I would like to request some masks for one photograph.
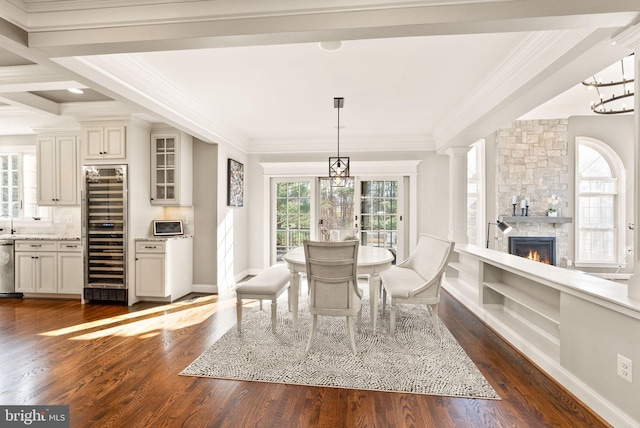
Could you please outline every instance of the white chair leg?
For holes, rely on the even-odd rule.
[[[439,338],[441,338],[441,333],[439,324],[438,319],[437,310],[438,312],[438,306],[436,303],[435,305],[431,305],[432,319],[433,325],[435,330],[438,337]]]
[[[390,327],[389,331],[391,335],[395,334],[396,313],[397,309],[396,303],[392,300],[390,312]]]
[[[236,304],[237,320],[237,330],[239,334],[241,334],[241,330],[242,312],[242,300],[237,300]]]
[[[358,313],[358,332],[360,332],[362,327],[362,307],[360,307],[360,309]]]
[[[313,314],[315,315],[312,315],[311,324],[311,330],[309,338],[306,349],[306,354],[310,351],[313,341],[315,340],[316,332],[317,319],[317,315]]]
[[[275,297],[272,299],[271,310],[271,321],[272,333],[275,334],[276,332],[277,312],[277,300]]]
[[[351,316],[347,316],[347,327],[349,334],[351,348],[354,355],[357,355],[356,345],[355,342],[355,338],[352,323],[352,318]]]

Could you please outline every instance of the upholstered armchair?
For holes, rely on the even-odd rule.
[[[453,254],[454,242],[426,234],[421,234],[418,244],[412,255],[402,263],[380,273],[383,289],[383,313],[385,313],[387,294],[391,299],[390,322],[390,334],[394,334],[395,330],[397,307],[398,303],[419,304],[425,304],[431,312],[434,328],[440,337],[440,331],[438,323],[437,310],[440,299],[440,289],[445,270]]]
[[[358,331],[361,327],[361,304],[362,294],[357,285],[357,261],[359,242],[354,240],[330,242],[304,241],[304,245],[309,293],[308,302],[312,320],[311,329],[306,351],[309,352],[316,337],[318,315],[325,316],[346,317],[347,327],[351,346],[353,353],[357,354],[352,323],[354,315],[358,315]]]

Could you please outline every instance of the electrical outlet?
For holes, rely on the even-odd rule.
[[[624,379],[631,383],[632,381],[632,361],[629,359],[619,354],[617,356],[617,374]]]

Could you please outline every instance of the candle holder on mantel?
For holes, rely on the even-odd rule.
[[[516,205],[518,204],[514,203],[512,205],[513,209],[512,207],[512,216],[514,216],[515,218],[516,214]]]
[[[525,207],[525,216],[528,216],[529,215],[528,210],[529,210],[529,206],[527,204]]]

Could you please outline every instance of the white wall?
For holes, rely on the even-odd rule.
[[[251,181],[251,176],[254,172],[248,166],[248,155],[232,147],[225,145],[218,145],[218,161],[217,166],[218,170],[217,197],[218,206],[217,213],[218,218],[217,243],[217,285],[218,291],[228,290],[249,273],[249,261],[248,248],[253,245],[253,238],[250,243],[248,227],[249,221],[249,213],[255,204],[249,199],[247,183]],[[243,207],[227,207],[227,163],[229,158],[244,164],[244,189],[245,195]],[[199,183],[194,182],[194,186],[207,185]]]

